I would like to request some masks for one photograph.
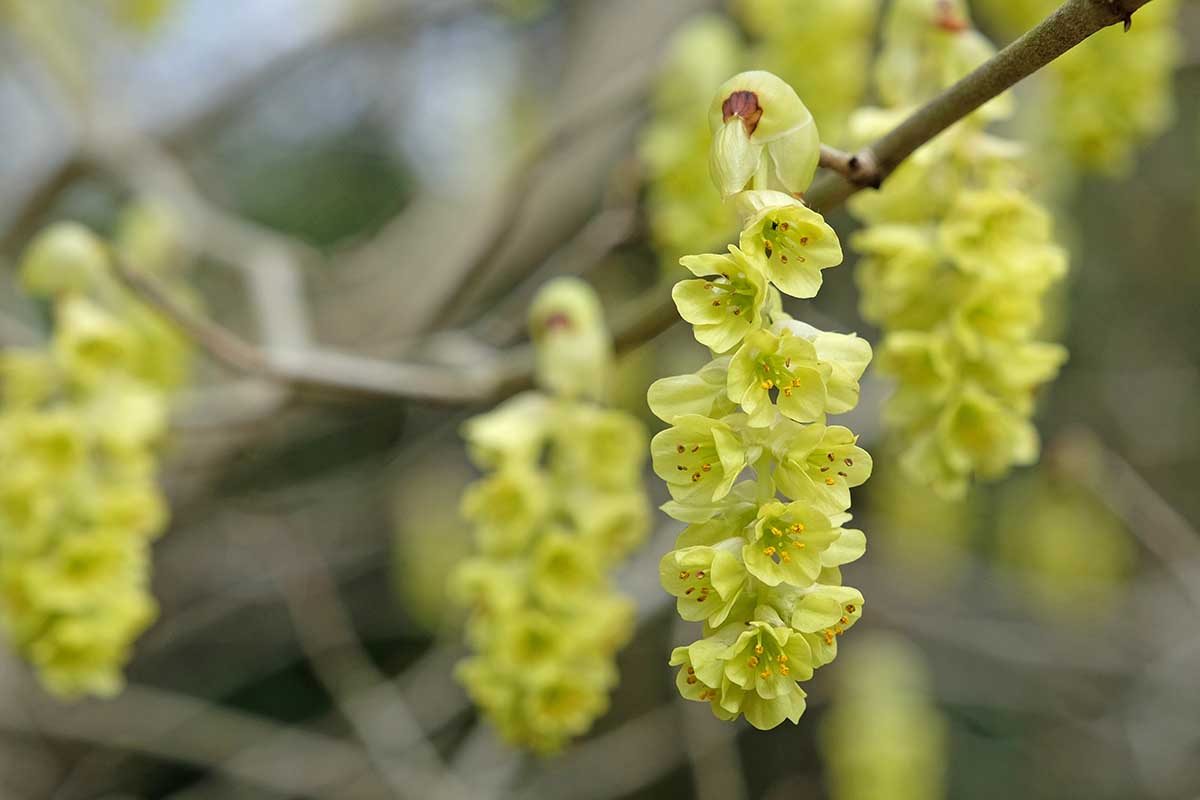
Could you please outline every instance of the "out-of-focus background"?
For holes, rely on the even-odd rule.
[[[621,353],[618,404],[657,430],[644,396],[653,379],[696,369],[706,355],[676,318],[663,287],[683,276],[668,234],[698,223],[662,215],[663,196],[712,192],[706,180],[656,190],[646,131],[670,110],[659,77],[674,34],[697,12],[725,13],[752,41],[765,20],[803,17],[806,4],[615,0],[0,0],[0,345],[37,346],[51,331],[46,305],[20,289],[15,266],[25,245],[51,221],[76,220],[118,238],[138,209],[170,243],[173,277],[200,327],[188,331],[193,360],[191,376],[175,395],[159,476],[170,506],[170,525],[151,551],[157,619],[135,643],[123,691],[110,699],[61,700],[44,690],[23,658],[5,644],[0,661],[0,798],[746,798],[1053,798],[1194,800],[1200,796],[1200,52],[1200,3],[1178,3],[1171,50],[1125,57],[1167,61],[1169,104],[1122,153],[1094,165],[1053,150],[1046,77],[1020,89],[1009,133],[1027,143],[1072,270],[1052,304],[1050,333],[1072,356],[1040,401],[1043,460],[950,504],[906,483],[890,459],[879,416],[889,387],[870,371],[850,423],[876,457],[875,474],[853,503],[871,546],[845,574],[867,597],[866,613],[836,661],[806,685],[810,707],[800,723],[761,733],[679,699],[667,654],[689,636],[658,582],[658,561],[681,526],[656,512],[651,536],[620,571],[617,583],[637,601],[637,634],[619,656],[620,682],[594,730],[554,757],[532,756],[503,744],[474,710],[453,673],[463,653],[460,613],[446,597],[446,574],[470,549],[470,528],[457,516],[461,490],[474,478],[457,427],[530,381],[525,315],[536,287],[554,274],[580,274],[600,292]],[[878,336],[859,316],[850,249],[817,298],[790,310],[827,328]],[[821,85],[861,84],[863,69],[835,58],[837,38],[811,56]],[[999,45],[1019,33],[994,1],[973,6],[980,27]],[[1102,117],[1116,100],[1083,81],[1063,84],[1071,102]],[[860,747],[893,783],[854,786]],[[835,113],[802,89],[826,132],[845,127]],[[844,240],[857,224],[841,210],[829,218]],[[656,505],[668,496],[647,467],[646,487]],[[886,712],[891,680],[910,701]],[[718,52],[694,66],[719,70]]]

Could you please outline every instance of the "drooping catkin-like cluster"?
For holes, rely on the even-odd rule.
[[[894,173],[878,193],[862,193],[852,200],[851,209],[867,226],[851,240],[862,257],[858,271],[863,316],[879,325],[885,333],[879,353],[879,370],[895,378],[898,385],[884,418],[899,440],[906,472],[948,496],[960,496],[973,476],[991,479],[1037,459],[1040,441],[1031,420],[1036,388],[1053,378],[1067,355],[1062,347],[1036,340],[1047,290],[1065,274],[1066,254],[1054,239],[1050,216],[1022,190],[1028,179],[1015,161],[1018,146],[984,132],[988,120],[1009,113],[1009,98],[1001,96],[924,147]],[[970,26],[963,7],[930,0],[904,0],[892,6],[878,78],[881,96],[893,98],[890,109],[863,109],[851,122],[863,139],[872,138],[987,56],[986,43]]]
[[[1178,0],[1156,0],[1138,9],[1127,32],[1116,26],[1102,30],[1049,64],[1039,76],[1025,124],[1032,139],[1044,141],[1046,151],[1059,160],[1064,154],[1077,168],[1117,175],[1129,171],[1136,148],[1164,131],[1173,117],[1172,78],[1184,49],[1177,23],[1180,7]],[[985,0],[981,6],[983,16],[1013,38],[1037,24],[1061,4],[1056,0]]]
[[[53,339],[44,347],[4,350],[0,356],[0,621],[13,646],[33,664],[45,688],[60,696],[113,695],[123,687],[122,673],[133,641],[153,620],[157,609],[149,590],[149,547],[166,526],[168,508],[156,483],[157,448],[166,430],[168,398],[182,376],[181,366],[187,362],[185,344],[110,278],[107,246],[84,227],[67,223],[48,228],[30,245],[22,265],[22,280],[27,290],[48,300],[53,312]],[[140,236],[139,220],[128,220],[124,233]]]
[[[579,280],[560,278],[545,286],[530,312],[541,391],[523,393],[465,424],[463,434],[474,462],[487,473],[463,495],[463,513],[475,526],[476,552],[463,560],[453,575],[453,592],[470,610],[466,636],[475,653],[458,665],[458,677],[501,735],[510,742],[541,752],[552,752],[586,731],[608,705],[608,693],[617,681],[615,654],[633,632],[633,605],[613,588],[608,572],[642,541],[649,527],[649,513],[641,479],[647,437],[640,423],[629,414],[601,406],[612,365],[612,347],[595,293]]]
[[[847,528],[850,488],[866,481],[872,461],[848,428],[827,423],[827,415],[847,412],[858,402],[858,381],[872,356],[869,344],[853,335],[822,332],[783,313],[780,293],[812,298],[821,286],[821,271],[842,261],[838,237],[819,215],[794,197],[811,182],[820,147],[813,119],[792,88],[771,73],[748,71],[721,85],[710,108],[710,169],[721,194],[740,208],[745,224],[738,244],[723,255],[689,255],[680,262],[697,277],[677,283],[673,294],[680,313],[715,358],[696,373],[658,380],[648,391],[650,410],[671,426],[654,437],[651,447],[654,471],[667,483],[673,498],[662,510],[688,525],[660,565],[661,580],[685,620],[704,623],[703,638],[672,653],[671,664],[679,667],[677,684],[684,698],[709,702],[718,718],[743,716],[760,730],[798,719],[805,709],[805,693],[798,684],[837,655],[837,638],[859,619],[864,601],[859,591],[842,585],[839,567],[860,557],[866,548],[863,532]],[[740,480],[747,467],[754,470],[754,480]]]
[[[841,669],[829,709],[821,724],[820,743],[826,770],[826,780],[831,800],[938,800],[946,796],[947,724],[931,695],[933,682],[918,650],[905,640],[874,633],[860,642]]]

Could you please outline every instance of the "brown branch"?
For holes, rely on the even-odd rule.
[[[813,185],[806,195],[808,203],[823,212],[832,209],[863,188],[879,186],[911,154],[949,127],[1102,29],[1130,20],[1134,12],[1151,0],[1068,0],[1038,25],[913,113],[892,131],[856,153],[859,170],[835,170],[842,174],[826,176]]]
[[[498,354],[491,362],[466,369],[427,364],[386,362],[318,348],[308,348],[292,351],[262,350],[222,326],[188,309],[173,298],[157,281],[115,258],[114,273],[129,290],[157,311],[213,359],[235,370],[256,375],[300,391],[362,399],[407,399],[437,403],[466,404],[486,402],[514,381],[520,386],[523,375],[532,373],[522,350]]]

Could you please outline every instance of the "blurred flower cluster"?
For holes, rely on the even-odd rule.
[[[614,655],[633,632],[633,604],[615,591],[608,572],[645,538],[650,515],[640,477],[647,439],[641,424],[629,414],[601,406],[612,368],[612,348],[596,296],[584,283],[562,277],[544,286],[531,311],[531,325],[537,351],[537,375],[544,392],[526,392],[467,422],[462,429],[474,462],[488,474],[465,491],[461,508],[475,528],[475,552],[463,557],[452,575],[454,593],[471,611],[465,634],[476,653],[459,664],[457,675],[504,739],[541,752],[555,751],[587,729],[608,706],[608,693],[618,682]]]
[[[186,343],[113,280],[108,246],[83,226],[61,222],[45,230],[28,247],[20,273],[27,291],[47,301],[53,317],[53,338],[43,347],[5,350],[0,356],[0,463],[0,619],[13,645],[33,663],[45,687],[59,695],[118,693],[132,640],[152,622],[157,610],[149,589],[149,545],[167,524],[167,508],[156,482],[157,451],[166,429],[170,395],[188,375]],[[169,260],[170,222],[152,207],[134,207],[125,217],[117,242],[121,256],[142,269],[165,270]]]
[[[986,123],[1010,113],[1010,98],[1001,96],[915,153],[877,192],[852,198],[851,210],[868,225],[851,241],[862,256],[857,275],[862,294],[861,314],[885,330],[878,365],[899,383],[884,416],[903,444],[902,462],[910,475],[949,496],[961,495],[972,476],[995,479],[1013,466],[1035,462],[1039,451],[1038,434],[1030,421],[1036,388],[1054,377],[1066,354],[1062,347],[1035,340],[1043,318],[1046,291],[1066,273],[1066,253],[1054,240],[1050,216],[1022,190],[1028,179],[1017,162],[1018,146],[985,133]],[[851,121],[856,134],[864,141],[879,135],[989,54],[986,43],[970,26],[964,7],[927,0],[908,0],[892,7],[876,81],[889,109],[862,109]]]

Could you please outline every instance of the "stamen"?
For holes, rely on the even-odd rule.
[[[676,449],[678,454],[683,454],[685,451],[685,446],[681,444],[679,444]]]
[[[748,663],[750,667],[757,667],[759,660],[756,656],[749,656]]]
[[[783,535],[782,531],[779,528],[772,526],[770,530],[772,534],[778,537]]]
[[[832,462],[835,460],[834,456],[835,455],[831,452],[827,454],[827,456],[829,461]]]
[[[779,225],[780,229],[786,232],[789,228],[789,223],[785,222],[784,222]]]
[[[685,591],[685,595],[690,595],[695,591],[695,587],[690,587]]]
[[[774,546],[767,546],[763,551],[764,554],[770,557],[775,555],[777,551]]]
[[[694,667],[689,666],[687,669],[687,674],[690,675],[694,675],[695,673]]]
[[[786,264],[788,262],[788,258],[786,254],[782,255],[781,256],[781,262]]]
[[[842,616],[839,621],[840,624],[844,626],[849,624],[849,620],[846,616]]]
[[[805,526],[801,523],[796,523],[791,526],[791,531],[797,534],[801,533],[806,530]]]
[[[701,472],[696,472],[692,474],[691,479],[693,483],[698,482],[701,477]]]
[[[790,563],[791,559],[790,554],[785,551],[780,554],[781,558],[784,563]]]
[[[703,463],[701,469],[703,472],[707,472],[711,471],[711,464],[707,463]]]
[[[705,572],[703,571],[697,571],[696,575],[697,579],[703,579],[705,576]]]
[[[778,663],[785,663],[789,660],[787,654],[780,654],[777,658]]]
[[[761,654],[763,653],[763,649],[764,649],[761,643],[760,643],[756,645],[754,649],[756,654],[762,655]]]
[[[687,467],[684,465],[677,465],[677,470],[680,471],[687,471]]]
[[[845,607],[847,612],[851,614],[855,613],[856,609],[855,605],[851,604],[849,604]]]
[[[697,677],[693,674],[688,677],[685,681],[690,685],[695,685],[698,681]]]
[[[790,673],[790,668],[785,665],[781,665],[779,668],[780,674],[787,677]]]
[[[679,580],[686,580],[690,575],[690,571],[681,571],[679,574]]]
[[[826,477],[825,480],[826,485],[832,486],[836,483],[835,479],[831,476],[830,477]]]
[[[853,462],[851,458],[846,458],[845,457],[844,462],[846,466],[853,466]]]
[[[766,668],[759,674],[761,678],[765,679],[769,678],[772,674],[771,668]]]

